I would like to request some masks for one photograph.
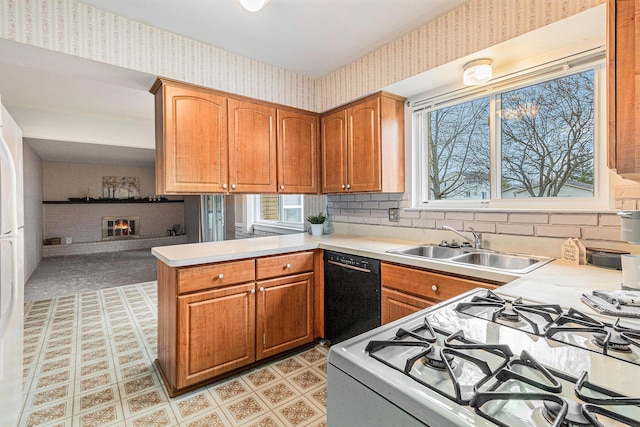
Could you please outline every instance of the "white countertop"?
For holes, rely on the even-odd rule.
[[[312,236],[306,233],[288,235],[243,239],[216,242],[176,245],[152,248],[153,255],[169,266],[178,267],[265,256],[305,250],[322,249],[331,250],[450,273],[494,281],[507,283],[499,288],[498,293],[508,297],[519,297],[543,303],[554,303],[566,307],[573,307],[588,314],[596,313],[580,300],[580,296],[593,290],[613,290],[620,289],[622,275],[620,271],[589,266],[576,266],[561,260],[556,260],[522,276],[483,268],[429,259],[423,259],[387,253],[388,250],[423,243],[413,241],[377,238],[362,236],[339,234]]]

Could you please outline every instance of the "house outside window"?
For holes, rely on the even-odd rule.
[[[575,60],[576,64],[537,70],[534,76],[519,76],[517,81],[503,81],[492,90],[485,88],[451,99],[441,98],[431,104],[428,100],[415,103],[430,106],[414,109],[414,119],[418,164],[414,184],[414,207],[498,207],[502,208],[595,207],[604,204],[601,190],[607,182],[604,151],[605,106],[604,55],[599,54],[588,59]]]

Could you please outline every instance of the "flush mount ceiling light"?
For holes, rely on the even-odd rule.
[[[492,77],[492,69],[491,65],[492,61],[489,59],[478,59],[480,60],[475,60],[468,63],[464,66],[463,80],[464,84],[469,86],[478,85],[488,82]]]
[[[269,1],[270,0],[239,0],[239,2],[244,9],[250,12],[256,12],[262,9]]]

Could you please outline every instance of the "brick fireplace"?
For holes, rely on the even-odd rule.
[[[127,217],[102,217],[102,240],[114,240],[134,238],[139,238],[140,236],[139,230],[140,216],[129,216]]]

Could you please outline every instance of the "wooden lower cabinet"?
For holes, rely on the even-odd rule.
[[[434,304],[436,302],[391,289],[386,288],[382,288],[381,297],[381,318],[382,324],[386,324],[416,312],[429,306]]]
[[[251,363],[255,360],[255,286],[253,282],[178,297],[178,346],[181,350],[178,354],[178,363],[177,388],[183,388]]]
[[[438,273],[427,270],[386,263],[381,263],[382,302],[382,323],[385,324],[418,311],[429,306],[461,294],[478,287],[489,289],[498,289],[499,284],[491,283]]]
[[[311,342],[314,338],[314,251],[203,265],[174,268],[158,261],[158,358],[156,362],[171,398],[213,380],[222,375],[264,359]]]
[[[256,351],[256,360],[272,356],[282,352],[313,341],[313,307],[312,303],[313,281],[313,272],[269,280],[256,282],[258,288],[256,309],[257,317],[256,326],[257,330]]]

